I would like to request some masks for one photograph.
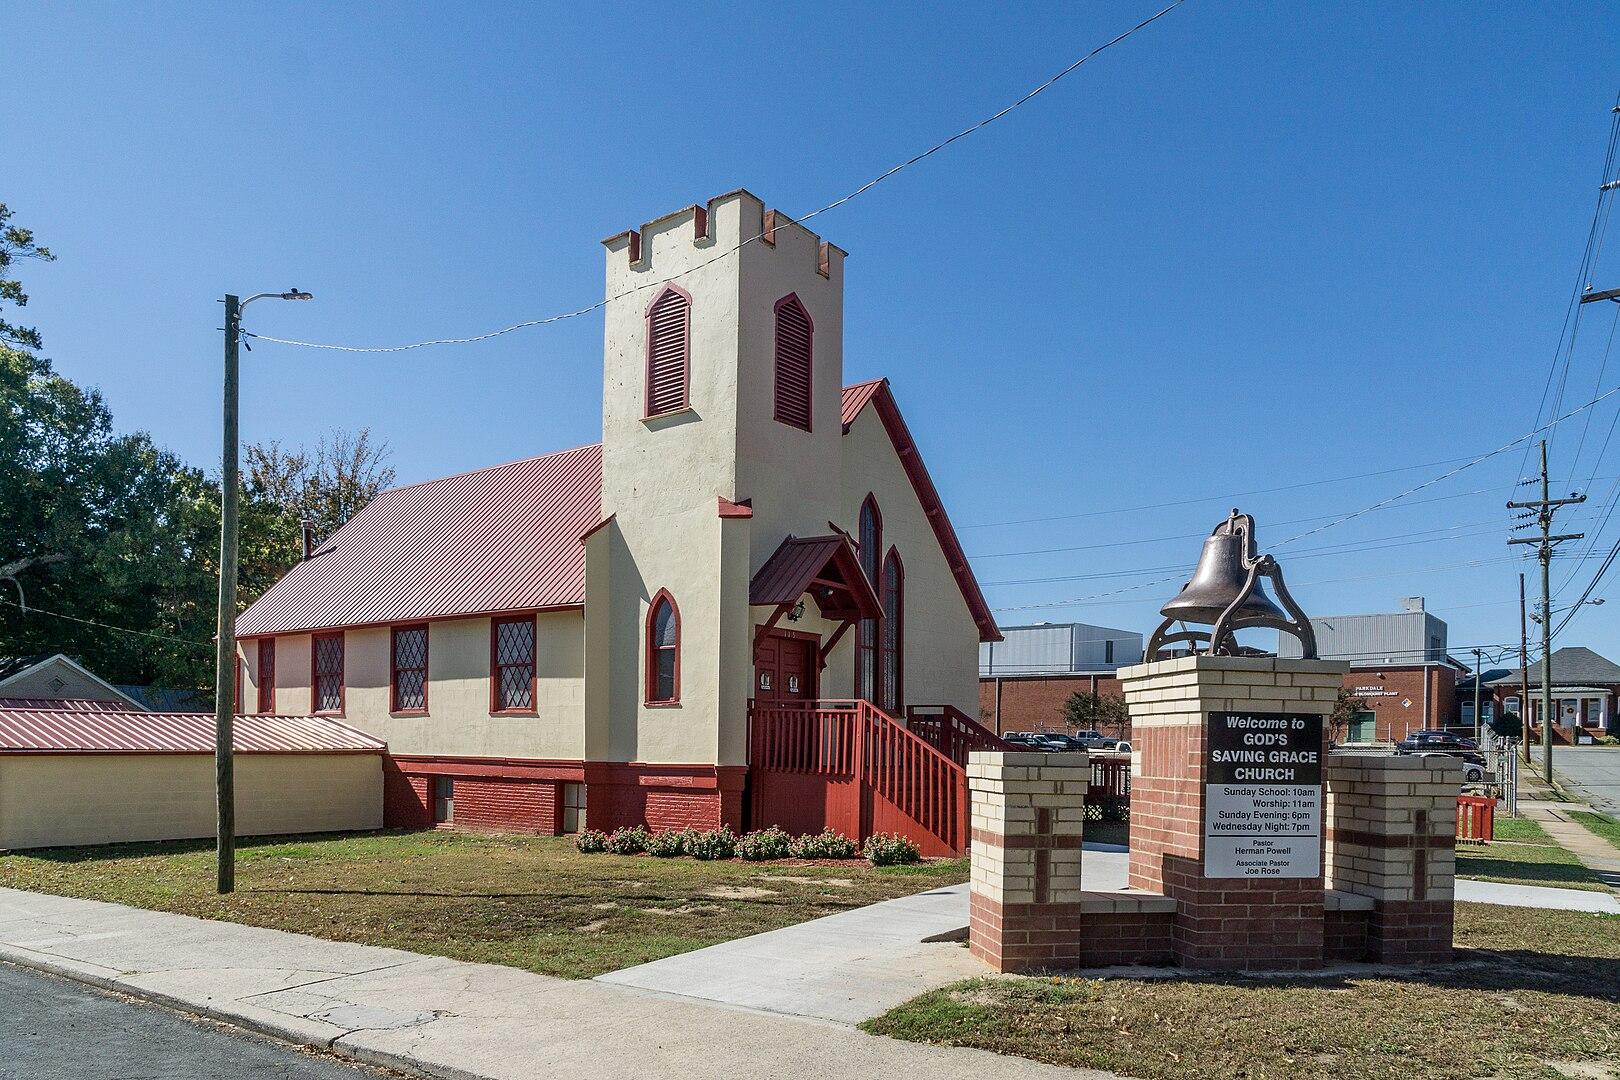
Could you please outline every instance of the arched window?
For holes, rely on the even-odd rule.
[[[646,316],[647,350],[646,416],[653,417],[685,409],[689,404],[689,350],[691,297],[675,285],[667,285],[648,307]]]
[[[855,697],[876,702],[877,668],[878,619],[865,619],[858,624],[855,660]],[[882,526],[881,515],[874,497],[870,493],[862,506],[858,527],[859,556],[862,569],[875,590],[879,587],[879,572]]]
[[[880,685],[879,707],[892,714],[897,713],[903,701],[903,642],[904,620],[903,609],[904,571],[898,552],[891,548],[884,563],[881,590],[883,614],[879,655]]]
[[[645,700],[648,705],[671,705],[679,702],[680,650],[680,616],[674,600],[667,590],[661,590],[653,599],[647,622],[646,689]]]
[[[774,419],[808,431],[812,429],[812,393],[813,324],[809,315],[795,294],[790,294],[777,302],[775,312]]]

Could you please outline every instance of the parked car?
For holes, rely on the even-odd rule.
[[[1478,743],[1474,739],[1441,730],[1424,730],[1411,733],[1396,745],[1396,754],[1426,756],[1448,756],[1460,759],[1463,765],[1465,783],[1483,783],[1487,777],[1487,763]]]
[[[1096,730],[1084,730],[1076,733],[1074,737],[1085,749],[1111,750],[1117,748],[1119,740],[1107,736]]]

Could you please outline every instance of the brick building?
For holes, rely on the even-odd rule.
[[[1427,611],[1423,597],[1402,598],[1400,612],[1312,617],[1319,658],[1349,662],[1344,687],[1363,700],[1367,707],[1352,719],[1341,740],[1348,744],[1397,742],[1416,730],[1450,727],[1458,723],[1456,688],[1459,678],[1471,673],[1467,666],[1447,655],[1447,623]],[[1300,643],[1286,634],[1280,638],[1278,658],[1298,658]]]
[[[1143,635],[1131,631],[1080,623],[1044,624],[1003,628],[1003,641],[981,643],[979,660],[980,694],[978,719],[999,733],[1014,731],[1055,731],[1067,729],[1063,715],[1063,703],[1075,692],[1122,697],[1115,671],[1142,659]],[[1128,724],[1105,733],[1128,738]]]

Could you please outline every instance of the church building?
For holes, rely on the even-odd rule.
[[[921,717],[978,713],[978,645],[1000,635],[887,380],[843,385],[844,252],[740,189],[607,239],[602,442],[383,492],[247,609],[238,621],[243,712],[331,715],[386,742],[385,822],[392,826],[456,825],[553,833],[645,823],[657,828],[762,827],[750,783],[763,718],[855,709],[888,732]]]

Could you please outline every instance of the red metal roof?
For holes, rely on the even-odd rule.
[[[842,391],[842,403],[841,407],[843,428],[846,433],[853,422],[865,406],[888,381],[881,378],[844,387]]]
[[[215,748],[214,715],[202,713],[113,712],[31,709],[0,709],[0,753],[152,753],[212,753]],[[236,752],[248,753],[351,752],[379,752],[387,745],[381,740],[329,718],[310,716],[237,715],[233,726],[233,745]]]
[[[601,446],[593,445],[385,491],[320,546],[312,558],[298,564],[239,617],[236,632],[241,637],[399,622],[436,617],[578,606],[584,603],[584,549],[579,538],[601,520]]]
[[[133,712],[130,706],[127,702],[86,699],[41,699],[0,697],[0,710],[45,710],[69,712]]]
[[[793,603],[809,591],[827,617],[879,617],[882,609],[872,586],[862,571],[853,545],[846,535],[832,535],[812,538],[786,538],[750,582],[750,605],[775,605]],[[834,588],[816,584],[818,579],[842,582],[843,588]]]
[[[842,401],[843,426],[846,432],[868,403],[873,403],[908,476],[979,630],[981,641],[1000,641],[1002,636],[932,481],[900,412],[886,378],[844,387]]]

